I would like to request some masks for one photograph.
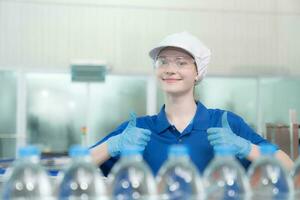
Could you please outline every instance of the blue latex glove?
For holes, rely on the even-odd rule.
[[[209,128],[207,131],[208,135],[208,139],[210,143],[214,148],[219,145],[228,145],[232,146],[234,150],[234,154],[238,156],[240,158],[244,158],[249,155],[249,154],[251,150],[251,143],[247,140],[241,137],[236,135],[231,129],[227,119],[227,112],[224,112],[222,116],[222,127],[220,128]]]
[[[131,118],[127,126],[124,131],[120,134],[112,137],[107,140],[108,147],[108,151],[111,157],[114,157],[120,154],[122,150],[127,149],[125,148],[135,147],[142,151],[146,148],[145,147],[150,139],[151,131],[147,129],[144,129],[136,127],[136,116],[133,112],[130,115]]]

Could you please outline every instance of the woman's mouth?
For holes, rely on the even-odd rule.
[[[181,80],[182,79],[170,78],[163,78],[163,81],[169,83],[175,83]]]

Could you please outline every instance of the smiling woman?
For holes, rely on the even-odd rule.
[[[262,144],[269,144],[270,142],[264,139],[247,125],[242,118],[231,112],[218,109],[208,109],[200,102],[194,99],[194,95],[195,85],[199,83],[205,76],[208,63],[210,59],[210,50],[194,36],[186,32],[172,34],[168,36],[148,53],[155,63],[155,71],[157,80],[165,96],[164,103],[165,103],[157,115],[134,118],[122,124],[106,137],[92,146],[91,151],[95,162],[101,165],[104,174],[108,174],[113,165],[119,158],[120,152],[133,146],[145,151],[143,156],[145,160],[149,165],[154,173],[156,174],[167,157],[167,153],[170,146],[176,144],[184,144],[189,148],[192,161],[195,163],[199,171],[203,172],[205,168],[214,156],[214,150],[220,146],[228,146],[234,148],[234,154],[245,168],[249,166],[251,162],[259,157],[258,146]],[[277,156],[287,167],[291,167],[292,162],[286,154],[277,148]]]

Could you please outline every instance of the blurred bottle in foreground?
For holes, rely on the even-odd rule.
[[[105,183],[101,177],[102,174],[92,162],[89,151],[87,148],[82,147],[77,145],[71,147],[69,151],[69,155],[72,159],[70,166],[67,168],[63,174],[63,178],[60,184],[59,191],[58,190],[59,199],[62,200],[74,199],[83,200],[104,199],[108,199]]]
[[[297,200],[295,199],[300,199],[300,157],[298,157],[298,158],[295,162],[294,166],[291,172],[291,176],[293,180],[294,188],[294,199]]]
[[[252,189],[252,199],[275,200],[288,200],[292,199],[293,191],[293,187],[292,180],[286,170],[276,158],[274,155],[276,151],[276,147],[273,145],[260,145],[260,151],[261,157],[256,160],[250,167],[248,171],[248,176],[250,181],[250,185]]]
[[[248,180],[244,169],[237,161],[234,156],[234,152],[231,146],[219,146],[215,148],[215,157],[207,167],[204,173],[205,188],[206,194],[208,200],[245,200],[250,198],[250,188]]]
[[[180,145],[172,145],[169,150],[168,160],[164,163],[158,173],[157,178],[157,183],[158,193],[159,199],[164,200],[164,199],[171,200],[199,200],[204,199],[204,194],[202,182],[199,174],[198,173],[197,169],[192,162],[189,156],[188,150],[186,146]]]
[[[53,197],[52,189],[49,178],[45,170],[40,164],[40,152],[37,147],[31,146],[27,146],[19,149],[18,154],[18,158],[13,164],[12,168],[8,169],[5,176],[7,179],[4,184],[3,189],[3,200],[23,199],[37,200],[45,200],[52,199]]]
[[[111,196],[113,200],[137,200],[135,199],[144,200],[156,199],[156,189],[155,180],[150,169],[147,164],[143,160],[143,158],[139,149],[132,147],[121,152],[121,157],[119,161],[115,165],[112,169],[110,175],[109,173],[108,179],[110,187],[109,188]]]

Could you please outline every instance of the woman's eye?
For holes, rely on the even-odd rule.
[[[167,60],[161,60],[161,64],[165,65],[166,64],[168,63]]]
[[[187,65],[187,62],[185,61],[178,61],[177,64],[179,64],[181,66]]]

